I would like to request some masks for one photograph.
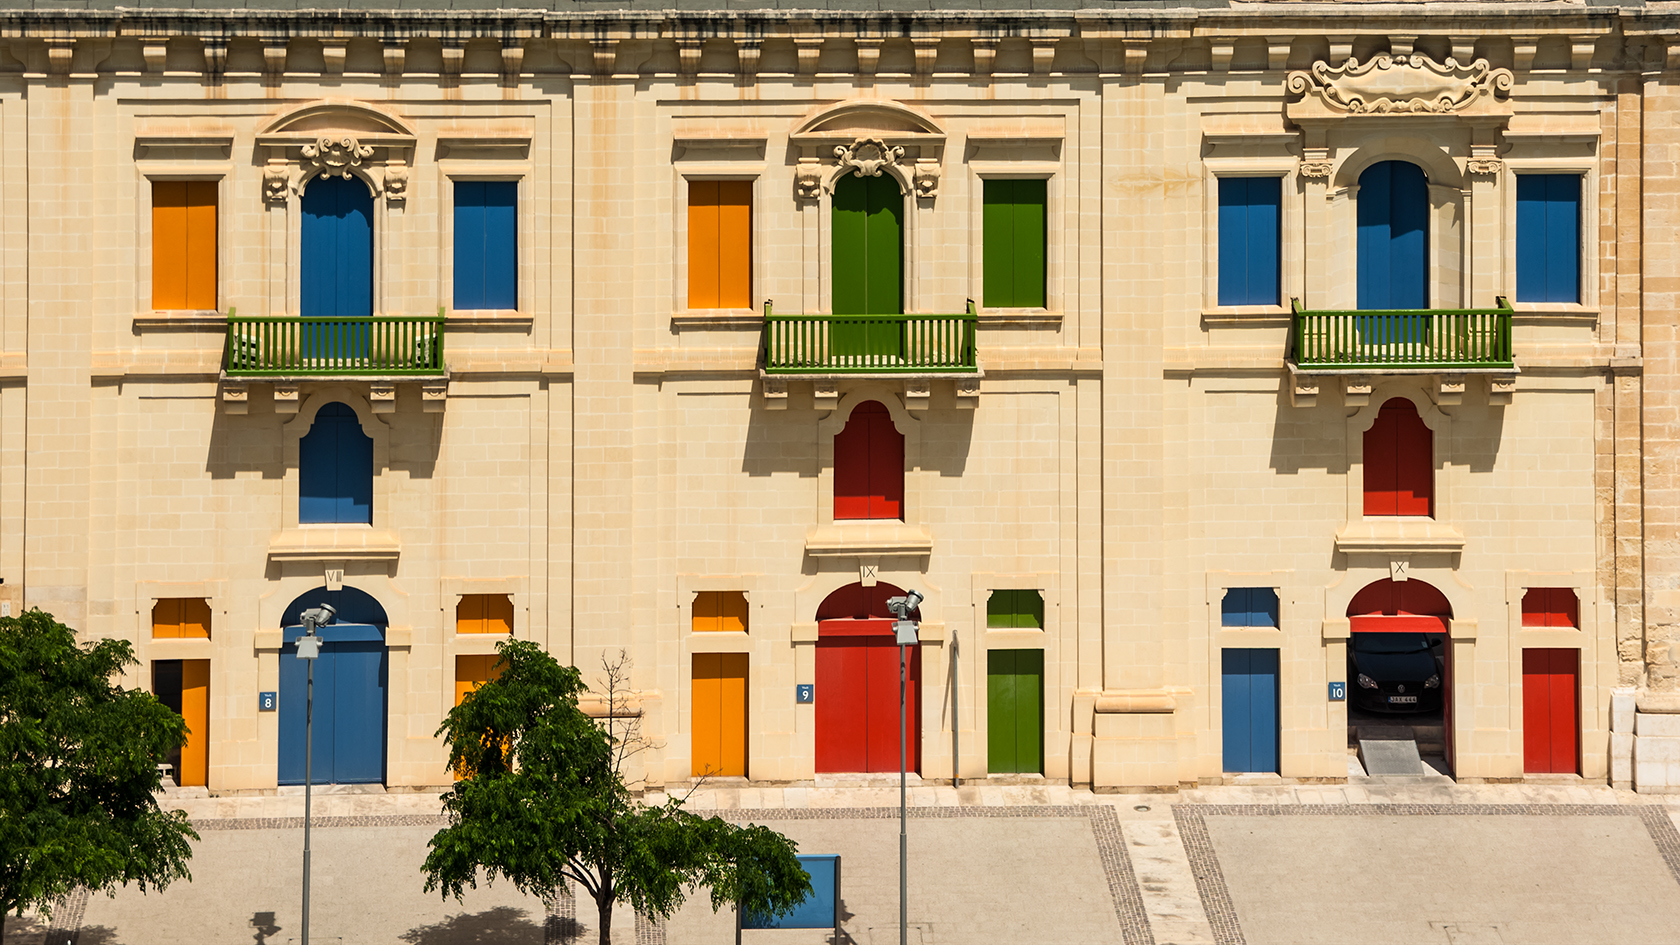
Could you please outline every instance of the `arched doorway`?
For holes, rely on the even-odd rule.
[[[1392,160],[1373,164],[1360,175],[1357,197],[1357,306],[1363,310],[1416,310],[1429,308],[1429,204],[1428,181],[1422,167],[1406,161]],[[1367,331],[1379,328],[1394,332],[1396,326],[1373,320]],[[1382,338],[1380,342],[1393,342],[1400,338]]]
[[[282,614],[283,644],[280,656],[280,718],[278,784],[303,784],[308,664],[297,658],[296,642],[304,633],[300,613],[324,603],[338,611],[333,622],[317,630],[325,641],[315,667],[312,782],[317,783],[384,783],[385,777],[388,676],[388,655],[385,640],[387,614],[375,598],[351,586],[335,592],[321,586],[295,598]]]
[[[1364,586],[1348,605],[1347,612],[1353,637],[1349,642],[1348,675],[1351,723],[1360,718],[1391,720],[1395,726],[1411,726],[1422,756],[1429,756],[1438,726],[1441,756],[1450,771],[1454,768],[1452,675],[1451,645],[1447,635],[1452,612],[1450,603],[1440,591],[1425,581],[1383,579]]]
[[[816,734],[815,769],[818,773],[893,772],[899,768],[899,651],[894,642],[891,613],[886,608],[887,599],[906,592],[883,582],[869,588],[855,583],[832,592],[817,609],[819,636],[816,649]],[[919,647],[910,647],[906,669],[904,747],[907,770],[919,770],[919,720],[921,660]]]

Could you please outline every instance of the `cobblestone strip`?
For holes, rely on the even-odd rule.
[[[1207,813],[1268,812],[1274,807],[1245,807],[1179,804],[1173,806],[1173,812],[1204,910],[1217,945],[1246,945],[1217,857],[1213,849],[1204,818]],[[1288,809],[1280,805],[1274,809],[1281,811]]]
[[[1676,882],[1680,884],[1680,830],[1676,826],[1666,806],[1645,806],[1637,809],[1641,818]]]
[[[1154,939],[1138,882],[1126,849],[1118,818],[1114,810],[1106,805],[1048,806],[1013,805],[1001,806],[911,807],[908,811],[909,819],[1020,818],[1086,818],[1093,831],[1118,920],[1126,945],[1154,945]],[[898,807],[859,807],[855,808],[779,808],[719,810],[708,812],[734,822],[762,822],[776,820],[827,820],[896,819],[900,812]]]
[[[545,903],[546,915],[544,929],[544,945],[573,945],[579,938],[581,927],[576,919],[576,902],[570,880],[563,879]]]
[[[662,920],[644,915],[639,912],[635,915],[636,945],[666,945],[666,935],[665,924]]]
[[[86,888],[77,888],[56,902],[53,907],[51,920],[41,945],[73,945],[76,939],[84,916],[90,893]]]
[[[1215,940],[1202,906],[1200,894],[1175,821],[1167,820],[1128,821],[1121,827],[1133,870],[1136,875],[1151,929],[1158,941],[1184,945],[1212,945]]]
[[[336,827],[445,826],[448,819],[440,815],[359,815],[355,816],[331,816],[311,817],[311,828]],[[303,817],[284,817],[280,818],[243,818],[209,819],[190,822],[197,831],[214,830],[302,829],[304,822]]]

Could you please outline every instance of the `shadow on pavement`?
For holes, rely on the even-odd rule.
[[[531,920],[526,911],[510,906],[502,906],[484,912],[458,915],[438,923],[416,927],[398,937],[403,941],[415,945],[474,945],[494,943],[529,942],[538,943],[545,941],[545,928]],[[556,936],[559,941],[570,941],[569,937]]]

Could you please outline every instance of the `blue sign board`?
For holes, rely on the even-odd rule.
[[[748,914],[741,916],[742,929],[838,929],[838,904],[840,900],[840,855],[798,855],[797,860],[809,875],[812,888],[811,894],[789,914],[780,917]]]
[[[1346,685],[1345,681],[1333,681],[1328,683],[1329,695],[1329,701],[1336,702],[1342,702],[1346,700]]]
[[[796,704],[809,704],[814,703],[814,684],[796,684]]]
[[[259,711],[276,711],[277,707],[277,693],[273,691],[266,691],[264,692],[259,692]]]

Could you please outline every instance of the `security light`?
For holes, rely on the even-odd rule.
[[[300,615],[302,620],[306,626],[312,625],[317,626],[330,622],[336,616],[336,608],[328,604],[323,603],[316,608],[305,611]]]

